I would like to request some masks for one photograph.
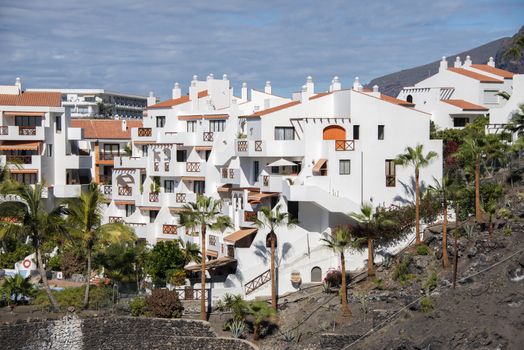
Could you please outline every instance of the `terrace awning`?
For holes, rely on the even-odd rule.
[[[265,198],[274,197],[278,197],[279,193],[275,192],[265,192],[267,193],[261,192],[250,192],[248,195],[248,201],[260,201]]]
[[[45,116],[45,112],[3,112],[3,115],[6,116],[30,116],[39,117],[43,117]]]
[[[314,166],[312,170],[314,173],[318,173],[322,167],[327,161],[327,159],[319,159]]]
[[[145,210],[154,211],[159,210],[162,208],[158,206],[139,206],[137,207],[141,210]]]
[[[206,255],[212,257],[218,257],[218,253],[217,251],[208,249],[206,252]]]
[[[267,165],[267,167],[285,166],[295,166],[299,165],[295,163],[285,159],[282,158],[278,160]]]
[[[182,180],[185,181],[205,181],[205,177],[201,176],[182,176]]]
[[[31,150],[38,151],[41,143],[40,142],[16,141],[4,141],[4,142],[1,146],[0,144],[0,149],[1,151],[22,150]]]
[[[259,231],[255,228],[249,228],[247,229],[243,229],[236,231],[233,233],[225,237],[224,240],[228,242],[235,243],[240,240],[250,235],[255,234]]]
[[[134,205],[135,203],[135,201],[133,200],[123,200],[119,201],[115,201],[115,204],[118,205]]]
[[[225,256],[217,259],[206,262],[206,270],[207,270],[220,267],[225,266],[231,263],[236,263],[236,259],[229,257]],[[185,269],[185,270],[193,272],[200,271],[201,267],[201,264],[197,264],[193,262],[191,262],[183,268]]]

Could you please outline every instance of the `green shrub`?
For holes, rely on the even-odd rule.
[[[422,299],[421,297],[420,304],[421,310],[426,313],[433,311],[435,307],[433,301],[428,297],[423,297]]]
[[[410,273],[409,272],[409,267],[413,259],[411,255],[406,255],[403,260],[397,266],[394,271],[393,275],[393,279],[400,282],[402,284],[403,284],[415,278],[416,276]]]
[[[18,274],[17,274],[12,277],[6,277],[4,281],[0,286],[0,299],[4,299],[2,298],[5,297],[8,304],[18,304],[23,302],[25,297],[30,297],[35,295],[36,291],[33,285],[29,281],[30,277],[25,278]]]
[[[422,244],[424,245],[421,245],[417,246],[416,251],[418,255],[429,255],[431,251],[430,252],[430,248],[426,245]]]
[[[373,281],[374,289],[381,290],[385,289],[384,288],[383,281],[381,278],[374,278]]]
[[[437,279],[437,274],[434,270],[428,277],[428,278],[424,284],[423,287],[430,292],[436,288],[438,280]]]
[[[147,312],[155,317],[166,318],[181,318],[184,308],[178,297],[178,293],[175,291],[170,291],[166,289],[153,289],[151,296],[147,297],[146,301],[147,307]]]
[[[61,271],[62,265],[63,264],[61,255],[55,255],[55,256],[49,259],[47,263],[47,267],[52,271]]]
[[[179,269],[180,270],[176,270],[170,275],[169,280],[170,284],[177,286],[185,285],[186,279],[186,274],[185,270]]]
[[[73,307],[80,310],[83,306],[85,287],[75,287],[73,288],[66,288],[60,291],[52,291],[52,292],[60,306],[64,309],[69,307]],[[89,309],[101,309],[110,307],[112,303],[111,299],[112,295],[112,288],[103,286],[99,287],[91,286],[90,291],[90,298]],[[33,304],[40,308],[42,310],[51,310],[51,306],[48,297],[44,290],[40,290],[33,301]]]
[[[504,234],[504,236],[508,237],[512,235],[512,229],[508,227],[506,228],[505,228],[503,232]]]
[[[23,244],[19,244],[14,251],[0,254],[0,268],[14,269],[14,264],[22,260],[33,252],[33,248],[31,246]]]
[[[146,299],[141,297],[136,297],[138,298],[133,299],[129,304],[131,311],[132,316],[141,316],[146,314],[146,305],[147,307]]]

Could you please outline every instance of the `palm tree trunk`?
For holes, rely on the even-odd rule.
[[[493,215],[491,213],[489,216],[488,230],[489,234],[489,238],[491,241],[493,234],[493,218],[492,220]]]
[[[260,336],[260,324],[256,323],[254,324],[253,335],[253,340],[255,341],[259,340]]]
[[[420,192],[419,185],[419,169],[415,169],[415,185],[416,207],[416,216],[415,220],[416,220],[415,226],[416,230],[416,245],[420,245],[421,244],[420,231],[420,195],[419,190]]]
[[[447,200],[448,199],[444,198],[444,204],[443,215],[444,215],[442,231],[442,251],[443,267],[446,268],[449,266],[449,261],[447,247],[447,235],[448,215],[448,211]]]
[[[454,235],[454,257],[453,278],[453,289],[455,289],[457,276],[458,268],[458,237],[459,217],[459,213],[458,204],[456,207],[456,217]]]
[[[374,265],[374,254],[373,239],[370,237],[369,236],[367,240],[368,246],[368,277],[375,276]]]
[[[351,312],[348,306],[347,301],[347,289],[346,274],[345,257],[343,252],[340,253],[341,263],[341,270],[342,268],[341,275],[342,282],[341,291],[341,300],[342,316],[349,317],[351,316]]]
[[[481,220],[481,215],[480,194],[480,163],[478,159],[475,164],[475,212],[476,220],[479,221]]]
[[[49,285],[46,274],[43,264],[40,248],[37,246],[35,250],[36,254],[37,261],[39,273],[41,277],[43,285],[47,295],[52,307],[54,312],[60,312],[60,307],[58,303],[53,295],[49,286]]]
[[[206,288],[205,290],[206,270],[206,227],[204,223],[201,227],[201,249],[202,253],[201,272],[201,291],[200,312],[201,320],[207,321],[206,303],[205,296]]]
[[[277,302],[276,279],[275,262],[275,233],[271,231],[271,237],[270,241],[271,247],[271,283],[272,303],[272,307],[276,312],[278,307]]]
[[[84,297],[83,307],[84,309],[88,309],[89,305],[89,295],[90,289],[91,267],[91,261],[92,249],[88,247],[87,258],[87,268],[86,283]]]

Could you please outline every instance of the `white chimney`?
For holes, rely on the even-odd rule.
[[[198,107],[198,92],[197,83],[198,77],[197,75],[193,75],[193,80],[192,78],[191,84],[189,88],[189,98],[191,102],[191,109],[195,111]]]
[[[222,79],[224,80],[228,80],[228,75],[227,74],[223,74]]]
[[[127,129],[127,122],[124,118],[121,122],[121,125],[122,131],[126,131]]]
[[[354,83],[353,84],[353,88],[354,90],[358,90],[360,85],[359,77],[355,77]]]
[[[247,83],[245,82],[242,83],[241,94],[241,98],[243,102],[247,101],[248,99],[248,94]]]
[[[20,77],[17,77],[15,81],[15,86],[18,88],[19,92],[22,92],[22,88],[21,79]]]
[[[455,61],[454,63],[454,67],[456,68],[460,68],[462,65],[462,63],[459,56],[457,56]]]
[[[207,77],[207,80],[213,80],[214,78],[214,74],[210,73]]]
[[[335,76],[332,81],[332,83],[330,91],[336,91],[341,90],[341,84],[338,76]]]
[[[494,57],[490,57],[488,62],[487,63],[488,66],[495,68],[495,62],[493,58]]]
[[[172,97],[173,99],[177,99],[181,97],[181,91],[180,84],[177,82],[176,82],[172,90]]]
[[[466,56],[466,58],[464,62],[464,66],[471,66],[472,62],[470,56],[468,56],[470,55]]]
[[[272,90],[271,83],[270,81],[266,81],[264,89],[264,92],[267,94],[272,94]]]
[[[307,86],[305,85],[303,85],[301,89],[301,102],[305,102],[308,98]]]
[[[372,95],[376,97],[380,98],[380,94],[378,85],[374,85],[372,89]]]
[[[358,89],[359,92],[363,92],[363,85],[359,84]]]
[[[306,86],[308,95],[310,96],[314,95],[314,87],[313,78],[310,76],[308,76],[306,82]]]
[[[151,91],[150,90],[149,95],[147,99],[147,106],[150,106],[156,104],[156,97],[154,95],[153,91]]]
[[[443,56],[441,62],[440,60],[439,72],[447,70],[448,66],[448,64],[447,60],[445,56]]]

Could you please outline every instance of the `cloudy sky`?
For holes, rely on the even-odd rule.
[[[436,60],[443,55],[453,54],[513,34],[523,25],[524,0],[394,0],[348,1],[209,0],[195,1],[161,0],[134,1],[128,0],[0,0],[0,84],[12,84],[16,76],[21,76],[24,87],[94,87],[143,94],[153,90],[158,97],[168,97],[174,82],[178,80],[186,90],[192,75],[196,74],[203,78],[210,72],[218,77],[227,72],[237,92],[243,80],[251,87],[262,88],[266,80],[272,81],[274,92],[286,94],[299,89],[307,75],[312,75],[319,90],[325,90],[334,75],[339,75],[344,86],[349,86],[356,75],[364,82],[381,75]]]

